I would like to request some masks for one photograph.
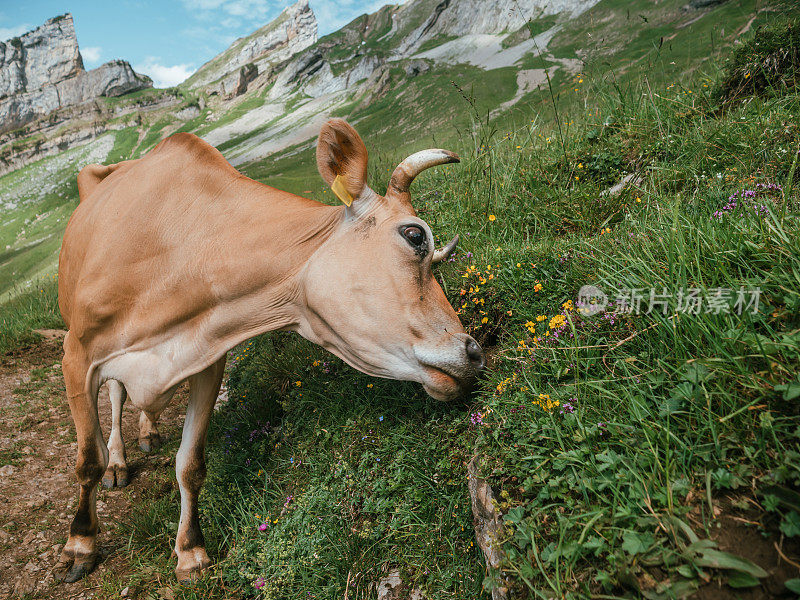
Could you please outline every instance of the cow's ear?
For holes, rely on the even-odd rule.
[[[337,176],[349,195],[354,199],[360,197],[366,186],[368,154],[364,143],[354,128],[342,119],[332,119],[324,124],[319,135],[316,153],[318,170],[328,185],[333,185]]]

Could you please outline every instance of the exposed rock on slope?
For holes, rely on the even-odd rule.
[[[217,144],[240,138],[225,154],[235,165],[312,138],[320,121],[348,102],[361,109],[381,98],[395,85],[451,64],[468,64],[487,70],[516,65],[525,55],[546,50],[549,41],[565,22],[592,7],[598,0],[413,0],[401,5],[387,5],[373,13],[360,16],[338,30],[317,41],[317,22],[307,0],[299,0],[267,25],[233,43],[226,51],[205,64],[181,86],[180,96],[167,103],[174,125],[160,131],[165,136],[191,119],[204,118],[199,134]],[[148,85],[123,62],[110,63],[93,71],[84,71],[70,14],[65,15],[2,47],[0,66],[0,173],[35,159],[38,152],[55,153],[59,147],[41,143],[39,134],[58,139],[65,148],[111,127],[104,124],[112,113],[136,113],[136,127],[156,121],[145,114],[151,109],[138,103],[156,99],[145,95],[134,103],[88,102],[100,96],[115,96]],[[254,98],[253,106],[240,119],[217,128],[213,124],[246,97]],[[501,107],[506,110],[532,89],[527,80],[522,80],[515,95]],[[525,25],[530,19],[544,29],[530,40]],[[113,127],[130,127],[130,120]],[[167,109],[160,102],[155,112]],[[34,76],[25,75],[25,69],[33,70]]]
[[[487,567],[495,572],[500,572],[504,557],[501,544],[498,540],[502,533],[502,524],[498,510],[494,507],[494,499],[492,489],[484,478],[480,477],[477,463],[479,458],[475,455],[468,464],[468,485],[471,501],[475,534],[480,548],[484,555]],[[508,590],[501,580],[501,585],[492,589],[492,600],[508,600]]]
[[[135,73],[128,63],[120,60],[107,63],[96,69],[89,71],[84,70],[71,15],[67,14],[49,20],[38,28],[22,36],[0,44],[0,133],[14,129],[62,107],[76,105],[101,96],[111,97],[152,86],[150,78]]]
[[[397,48],[397,53],[404,56],[412,53],[427,41],[473,34],[489,34],[510,33],[541,17],[552,15],[559,15],[570,18],[576,16],[595,5],[600,0],[529,0],[522,2],[515,0],[494,0],[490,2],[483,0],[440,0],[429,8],[429,16],[419,25],[406,35]],[[422,2],[411,2],[400,9],[397,14],[395,26],[398,31],[402,31],[410,24],[418,20]]]
[[[347,89],[355,95],[363,91],[374,98],[373,90],[354,90],[355,85],[365,81],[370,82],[386,65],[397,64],[416,58],[431,58],[435,62],[470,63],[485,69],[493,69],[512,65],[526,53],[535,50],[534,44],[517,42],[506,49],[501,44],[505,37],[526,26],[528,22],[547,17],[565,20],[575,17],[597,4],[599,0],[438,0],[413,0],[400,6],[385,6],[376,12],[356,19],[338,31],[323,38],[311,47],[299,53],[283,65],[269,93],[270,100],[277,100],[298,92],[316,98]],[[554,27],[538,41],[543,48],[558,28]],[[446,51],[444,55],[436,51],[436,45]],[[435,48],[424,53],[419,50]]]
[[[308,0],[299,0],[295,4],[286,8],[277,18],[248,36],[238,39],[224,52],[202,66],[187,82],[188,87],[201,87],[216,82],[220,82],[215,90],[225,95],[230,95],[235,92],[241,94],[244,90],[238,91],[243,80],[246,90],[246,80],[242,76],[247,75],[251,80],[256,75],[270,71],[273,67],[313,44],[317,41],[317,22],[314,14],[308,4]]]

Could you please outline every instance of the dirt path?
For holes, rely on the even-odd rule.
[[[0,357],[0,558],[0,598],[54,598],[75,600],[97,597],[136,597],[138,590],[118,585],[130,571],[126,540],[114,535],[110,524],[129,514],[136,499],[147,484],[145,475],[148,471],[174,468],[174,457],[171,453],[144,455],[137,446],[138,414],[128,403],[123,413],[123,432],[131,478],[129,486],[118,490],[99,490],[97,503],[101,529],[99,540],[102,564],[88,578],[71,585],[56,585],[50,572],[65,542],[77,497],[74,469],[76,449],[75,433],[66,399],[60,365],[62,354],[60,332],[53,332],[38,346]],[[186,390],[179,390],[175,400],[162,416],[159,425],[160,432],[167,437],[179,436],[186,402]],[[106,437],[110,428],[110,407],[105,387],[100,396],[101,423]],[[114,575],[112,584],[108,574]]]

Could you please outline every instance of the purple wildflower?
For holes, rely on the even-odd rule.
[[[767,204],[757,203],[757,199],[761,196],[767,196],[770,191],[778,192],[782,191],[782,187],[778,184],[772,183],[765,184],[761,183],[757,183],[754,189],[747,189],[736,191],[728,197],[727,203],[713,213],[712,217],[719,221],[723,221],[724,217],[741,210],[744,214],[751,212],[760,217],[768,215],[769,209]]]

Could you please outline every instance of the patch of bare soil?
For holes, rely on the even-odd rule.
[[[137,443],[139,413],[128,402],[123,413],[122,427],[129,467],[130,483],[126,488],[111,490],[99,489],[97,505],[101,531],[99,538],[101,562],[90,576],[73,584],[55,584],[51,571],[66,539],[77,500],[77,485],[74,472],[76,451],[75,432],[66,398],[61,370],[63,332],[42,332],[44,339],[38,345],[0,357],[0,598],[27,599],[42,598],[72,600],[109,596],[107,573],[113,572],[119,581],[125,581],[125,574],[130,572],[126,541],[113,534],[111,523],[124,520],[146,486],[147,471],[174,468],[174,457],[159,454],[145,455],[139,449]],[[179,436],[186,402],[186,392],[181,390],[159,420],[159,431],[167,438]],[[104,387],[98,404],[105,438],[110,430],[111,407]],[[136,597],[139,590],[121,588],[112,592],[112,597]]]
[[[712,581],[700,588],[692,598],[699,600],[760,600],[770,598],[796,598],[785,586],[785,582],[790,579],[800,577],[800,542],[782,536],[775,523],[769,521],[770,517],[744,496],[724,498],[715,509],[716,517],[710,526],[710,538],[717,542],[720,550],[746,558],[762,568],[769,574],[762,580],[760,586],[737,589],[732,588],[719,581]]]

